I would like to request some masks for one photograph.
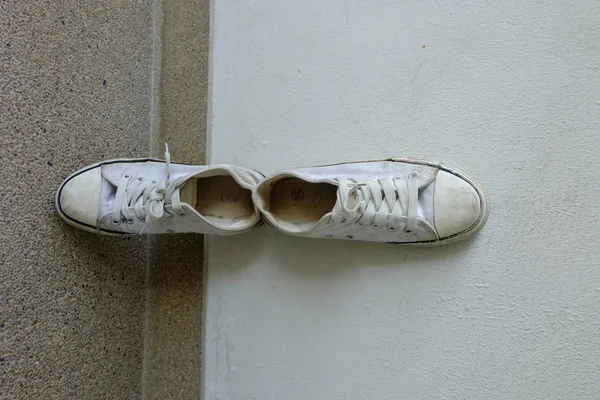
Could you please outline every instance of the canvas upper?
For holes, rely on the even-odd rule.
[[[200,166],[171,163],[167,152],[167,160],[145,159],[129,159],[104,161],[79,170],[66,179],[57,191],[56,204],[60,216],[73,226],[97,233],[118,235],[127,234],[149,234],[189,232],[226,235],[244,232],[257,224],[261,219],[256,207],[236,204],[242,202],[239,193],[246,191],[248,196],[262,177],[260,173],[250,169],[229,165]],[[218,192],[207,199],[206,214],[196,203],[203,200],[197,186],[203,182],[202,178],[231,177],[228,182],[231,191]],[[206,190],[229,190],[218,188],[214,184]]]
[[[485,224],[488,213],[488,202],[482,187],[459,172],[434,163],[401,159],[361,162],[284,170],[268,177],[259,184],[253,194],[254,201],[266,222],[286,234],[308,237],[401,243],[437,243],[459,239],[473,234]]]

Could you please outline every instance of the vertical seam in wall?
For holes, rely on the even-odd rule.
[[[209,19],[209,38],[208,61],[208,87],[206,133],[206,140],[205,161],[208,166],[212,163],[213,143],[212,137],[214,116],[213,113],[213,92],[214,88],[213,73],[213,66],[215,27],[215,16],[216,0],[210,0]],[[207,330],[209,325],[206,320],[207,316],[206,308],[207,302],[208,278],[209,270],[208,265],[209,257],[208,257],[211,239],[210,235],[204,237],[203,266],[204,264],[203,282],[201,315],[202,327],[199,333],[200,347],[201,354],[206,357]],[[206,400],[208,397],[208,386],[206,382],[206,362],[202,362],[198,376],[199,400]]]
[[[162,65],[162,48],[161,44],[162,20],[162,0],[152,0],[152,29],[151,33],[152,37],[152,60],[150,72],[150,96],[149,117],[150,121],[149,134],[149,156],[155,156],[155,149],[154,140],[157,131],[160,127],[160,81]],[[151,250],[152,248],[152,238],[148,237],[146,241],[146,259],[145,272],[144,295],[144,315],[143,338],[142,372],[141,383],[141,400],[147,400],[149,350],[150,346],[149,322],[151,310],[149,291],[150,279],[150,273],[152,266]]]
[[[147,396],[146,390],[147,388],[148,361],[149,357],[148,355],[149,349],[149,326],[150,306],[149,291],[150,273],[151,263],[150,259],[151,253],[151,247],[150,238],[146,238],[146,260],[145,271],[144,294],[144,310],[143,343],[141,389],[141,399],[146,400]]]
[[[215,30],[215,7],[216,0],[210,0],[209,21],[209,38],[208,61],[208,93],[207,104],[206,139],[205,161],[208,166],[212,163],[213,144],[212,135],[213,122],[214,118],[213,111],[213,92],[214,88],[213,81],[213,58]]]
[[[206,341],[208,336],[206,331],[207,327],[206,314],[206,298],[208,280],[207,279],[207,268],[204,268],[204,272],[202,280],[203,288],[202,292],[203,302],[202,300],[201,314],[202,328],[199,333],[200,347],[200,351],[203,357],[203,359],[198,376],[199,400],[207,400],[207,385],[205,384],[206,376]],[[205,267],[208,261],[207,252],[209,245],[209,238],[205,237],[203,245],[203,261]]]
[[[150,127],[149,144],[150,156],[155,156],[155,150],[154,139],[158,130],[160,129],[160,114],[159,110],[160,104],[160,83],[162,68],[162,25],[163,21],[162,14],[162,0],[153,0],[152,39],[152,55],[150,99]]]

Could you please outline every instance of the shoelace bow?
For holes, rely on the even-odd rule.
[[[387,229],[391,231],[399,230],[405,220],[404,232],[410,233],[417,227],[418,213],[418,175],[411,172],[407,180],[382,178],[359,183],[350,179],[339,179],[339,186],[338,193],[340,201],[336,205],[332,212],[332,223],[355,223],[362,226],[367,225],[377,228],[387,225]]]
[[[176,190],[181,182],[174,181],[170,181],[171,166],[170,163],[170,156],[167,145],[165,145],[165,168],[162,176],[159,181],[144,178],[143,176],[133,179],[131,175],[126,174],[122,175],[118,183],[111,218],[111,222],[116,225],[125,222],[132,224],[134,216],[147,224],[163,217],[165,213],[170,214],[165,210],[165,206],[170,205],[174,211],[184,215],[184,211],[179,196],[179,190]]]

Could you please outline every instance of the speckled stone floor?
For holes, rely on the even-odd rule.
[[[155,156],[163,154],[163,142],[168,140],[174,161],[202,163],[204,154],[207,83],[209,6],[207,1],[183,0],[155,4],[152,0],[112,0],[100,3],[89,0],[36,1],[0,0],[0,174],[2,185],[0,248],[0,399],[193,399],[199,397],[202,272],[202,236],[147,238],[106,238],[78,231],[61,222],[54,210],[54,193],[61,180],[76,169],[104,158]]]

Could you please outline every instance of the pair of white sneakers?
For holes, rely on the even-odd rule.
[[[461,173],[432,162],[395,158],[386,160],[350,163],[284,170],[267,177],[254,170],[232,165],[199,166],[171,163],[168,148],[164,160],[150,159],[120,159],[101,162],[79,170],[66,179],[57,191],[56,204],[60,216],[68,223],[83,230],[108,235],[154,234],[191,232],[207,234],[229,235],[245,232],[259,225],[262,219],[282,233],[304,237],[415,244],[438,244],[452,242],[473,235],[486,223],[489,209],[487,197],[481,186]]]

